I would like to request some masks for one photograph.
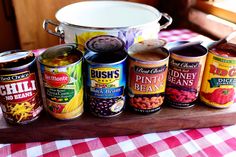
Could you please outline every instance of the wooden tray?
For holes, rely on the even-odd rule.
[[[156,113],[145,115],[138,114],[130,111],[125,111],[120,115],[116,117],[110,118],[98,118],[86,112],[80,117],[76,119],[68,121],[60,121],[53,118],[49,115],[47,113],[43,113],[38,120],[28,125],[22,126],[12,126],[6,123],[1,113],[0,116],[0,143],[15,143],[22,142],[45,141],[65,139],[75,139],[93,137],[117,136],[122,135],[139,134],[144,133],[165,131],[181,129],[194,128],[210,127],[214,126],[236,124],[236,105],[232,105],[230,108],[224,109],[216,109],[212,108],[199,104],[189,109],[175,109],[167,106],[163,106],[162,110]]]

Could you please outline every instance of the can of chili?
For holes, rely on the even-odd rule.
[[[166,44],[164,40],[146,40],[141,42],[140,42],[133,45],[128,49],[128,53],[129,57],[128,62],[128,92],[129,104],[131,108],[135,111],[142,113],[150,113],[155,112],[160,110],[162,105],[164,101],[167,75],[169,56],[170,55],[168,50],[162,47]]]
[[[82,59],[83,53],[77,50],[77,46],[74,44],[63,44],[49,48],[40,55],[39,59],[43,81],[46,97],[46,104],[45,108],[52,116],[58,119],[65,120],[73,119],[79,116],[83,113],[83,103],[84,105],[83,96],[83,88],[82,65]]]
[[[201,84],[202,77],[205,64],[206,58],[208,52],[206,48],[200,45],[192,45],[194,46],[190,46],[181,48],[174,48],[170,50],[171,53],[170,58],[168,74],[167,81],[166,94],[167,102],[172,106],[176,108],[188,108],[194,106],[196,100],[197,100]]]
[[[208,54],[204,73],[202,83],[200,94],[200,97],[201,101],[208,105],[218,108],[224,108],[228,107],[234,103],[234,101],[236,93],[235,94],[236,84],[236,44],[229,43],[225,43],[220,45],[215,48],[211,49]]]
[[[119,114],[124,110],[126,97],[125,98],[126,78],[126,62],[127,54],[124,48],[124,44],[122,40],[116,37],[108,35],[103,35],[92,38],[86,43],[86,47],[87,51],[84,57],[85,58],[86,68],[85,72],[87,77],[86,81],[87,99],[87,103],[90,110],[93,114],[99,117],[111,117],[115,116]]]
[[[39,117],[41,110],[42,112],[43,106],[41,100],[40,89],[37,70],[36,59],[34,55],[31,51],[14,50],[12,51],[8,51],[0,53],[0,104],[6,121],[12,124],[26,124],[31,122],[35,120]]]

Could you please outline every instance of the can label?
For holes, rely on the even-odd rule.
[[[129,103],[133,108],[136,111],[146,113],[152,112],[156,111],[160,109],[160,105],[163,103],[164,99],[164,94],[165,90],[167,73],[168,65],[168,60],[165,61],[158,65],[156,64],[144,64],[140,62],[138,62],[130,58],[129,63],[129,88],[128,92],[129,98]]]
[[[202,70],[202,66],[200,62],[198,61],[190,60],[182,58],[178,58],[177,56],[173,55],[172,55],[170,59],[170,66],[168,71],[167,86],[166,92],[167,98],[170,103],[172,106],[181,107],[190,107],[191,105],[190,103],[194,102],[197,98],[198,96],[198,92],[200,88],[200,77]]]
[[[38,117],[39,114],[42,109],[42,106],[40,105],[39,86],[38,86],[36,78],[35,73],[31,73],[30,71],[24,71],[22,72],[3,75],[0,75],[0,92],[2,109],[4,114],[5,118],[11,122],[15,122],[20,124],[24,124],[29,122]]]
[[[61,67],[50,68],[43,65],[41,65],[41,70],[43,74],[44,84],[46,97],[47,109],[53,116],[59,119],[71,119],[76,117],[82,114],[83,110],[83,82],[81,74],[82,68],[82,62],[79,63],[74,65],[69,66]]]
[[[123,61],[122,63],[111,65],[102,66],[98,64],[93,65],[89,64],[88,67],[89,78],[87,80],[87,90],[90,109],[92,112],[98,116],[103,117],[108,117],[116,115],[122,112],[123,108],[124,108],[125,98],[124,94],[126,83],[125,67],[125,63]]]
[[[222,57],[211,52],[208,55],[203,79],[201,89],[200,95],[200,99],[207,104],[215,107],[222,108],[227,107],[234,103],[235,90],[236,82],[236,60],[233,58]]]

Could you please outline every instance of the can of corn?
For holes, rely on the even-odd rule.
[[[83,113],[83,90],[82,67],[82,52],[78,51],[75,44],[64,44],[49,48],[40,55],[39,59],[45,92],[46,98],[46,110],[54,117],[58,119],[64,120],[73,119],[79,116]]]

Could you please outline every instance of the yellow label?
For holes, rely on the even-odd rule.
[[[112,68],[91,68],[90,71],[90,76],[91,80],[95,80],[97,82],[101,84],[109,84],[115,81],[120,79],[120,69]]]
[[[223,57],[216,55],[212,53],[208,53],[207,60],[203,77],[200,95],[201,100],[206,103],[212,106],[219,107],[224,107],[229,105],[233,103],[234,101],[235,90],[236,82],[236,60],[232,58]]]

